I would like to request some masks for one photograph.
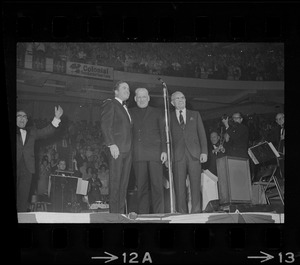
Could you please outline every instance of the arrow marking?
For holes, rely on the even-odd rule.
[[[261,263],[269,260],[274,258],[275,257],[267,253],[260,251],[261,254],[264,254],[264,256],[248,256],[248,258],[250,258],[255,259],[253,258],[260,259],[264,259],[260,261]]]
[[[116,256],[107,252],[103,252],[108,255],[110,256],[102,257],[90,257],[93,259],[108,259],[104,262],[106,263],[110,262],[114,260],[118,259],[118,256]]]

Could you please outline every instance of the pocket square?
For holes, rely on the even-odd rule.
[[[192,116],[190,119],[191,121],[195,119],[193,118]]]

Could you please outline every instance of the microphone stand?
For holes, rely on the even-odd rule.
[[[163,87],[164,107],[165,113],[166,129],[166,133],[167,153],[167,157],[168,155],[167,163],[169,179],[170,193],[170,211],[171,213],[175,213],[175,199],[173,179],[172,168],[172,159],[171,155],[170,138],[170,132],[169,119],[170,115],[169,110],[169,100],[167,87],[165,83],[163,82],[162,81]]]

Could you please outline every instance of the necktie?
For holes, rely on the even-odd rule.
[[[285,127],[282,127],[281,130],[281,138],[284,138],[284,133],[285,135],[284,128]]]
[[[181,111],[180,109],[179,114],[180,112],[179,117],[179,122],[181,127],[184,127],[184,121],[182,113],[182,109]]]

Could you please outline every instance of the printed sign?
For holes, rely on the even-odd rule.
[[[72,75],[79,76],[83,76],[96,78],[103,79],[113,80],[113,68],[111,67],[107,67],[103,66],[86,64],[75,62],[67,62],[67,66],[66,73]]]

